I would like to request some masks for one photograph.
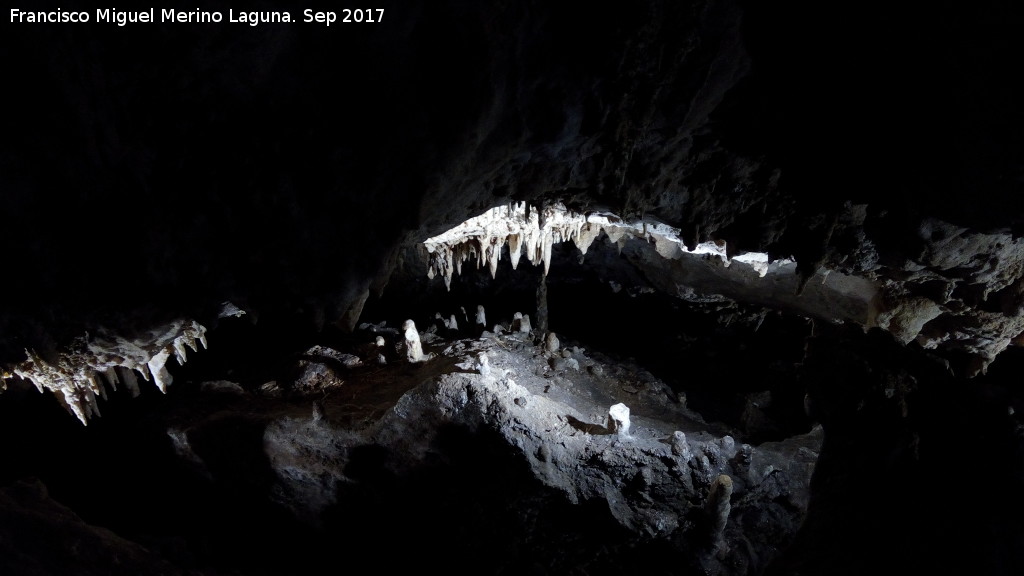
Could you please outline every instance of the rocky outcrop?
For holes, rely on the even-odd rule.
[[[284,419],[274,422],[265,433],[265,446],[279,481],[281,501],[303,518],[317,518],[337,502],[338,487],[360,482],[352,475],[354,455],[371,447],[383,451],[381,463],[391,477],[412,477],[437,455],[438,438],[453,426],[501,438],[514,457],[527,464],[535,478],[573,504],[601,501],[615,520],[638,537],[660,541],[698,557],[705,568],[714,574],[748,574],[763,568],[796,532],[808,503],[808,489],[821,436],[820,429],[786,441],[755,446],[738,444],[732,437],[711,435],[701,417],[675,400],[670,388],[656,380],[648,381],[642,390],[625,391],[616,374],[625,369],[607,365],[600,369],[551,369],[545,352],[512,333],[452,344],[443,356],[456,367],[427,379],[404,395],[378,419],[356,428],[334,425],[328,419]],[[603,365],[577,348],[573,359],[587,368]],[[616,423],[609,427],[609,408]]]
[[[159,553],[119,536],[108,529],[88,524],[70,509],[51,498],[45,485],[37,479],[28,479],[0,488],[0,569],[6,574],[30,574],[42,576],[55,576],[60,574],[105,575],[159,574],[169,576],[198,576],[204,572],[182,568],[163,557]]]
[[[576,213],[557,203],[538,209],[522,204],[494,208],[424,242],[429,257],[428,278],[440,275],[449,289],[453,274],[461,273],[464,260],[472,260],[477,268],[489,267],[493,279],[504,250],[515,270],[522,255],[533,265],[543,265],[544,275],[550,270],[553,244],[572,241],[583,260],[592,246],[597,250],[615,250],[643,274],[646,286],[689,301],[716,299],[790,312],[830,322],[850,322],[866,328],[882,328],[905,346],[913,342],[946,355],[966,354],[970,361],[956,365],[959,374],[977,376],[1024,331],[1024,302],[1019,285],[1024,277],[1024,246],[1008,232],[981,234],[934,219],[920,223],[921,252],[898,262],[878,263],[876,248],[865,228],[866,206],[846,206],[837,234],[855,239],[852,252],[809,273],[801,273],[799,263],[787,258],[771,259],[767,253],[734,253],[726,241],[702,243],[688,249],[679,229],[653,220],[626,220],[606,212]],[[610,260],[594,258],[598,267]]]

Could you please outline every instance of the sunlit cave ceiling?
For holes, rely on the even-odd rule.
[[[0,303],[0,574],[318,574],[357,566],[470,574],[705,574],[1024,573],[1024,401],[1019,382],[1024,355],[1024,212],[1024,94],[1016,81],[1024,9],[1004,3],[897,7],[880,3],[772,7],[745,1],[594,3],[386,0],[383,21],[326,25],[314,22],[239,24],[226,19],[214,24],[134,23],[5,23],[0,39],[7,75],[0,174],[4,295]]]

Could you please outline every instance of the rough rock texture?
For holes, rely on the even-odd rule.
[[[85,337],[76,339],[58,352],[53,359],[44,358],[33,349],[26,349],[27,359],[12,369],[13,374],[34,384],[39,391],[48,390],[56,395],[61,404],[84,424],[88,423],[88,417],[101,415],[96,397],[107,398],[106,386],[115,392],[121,380],[134,397],[139,394],[136,371],[148,382],[151,376],[159,390],[165,393],[174,379],[165,366],[171,355],[175,355],[179,365],[184,365],[187,360],[186,346],[196,353],[198,340],[206,348],[206,328],[194,321],[179,320],[155,328],[142,335],[132,338],[125,338],[118,334],[102,334],[96,338]]]
[[[1021,573],[1021,409],[1017,376],[1024,342],[1024,92],[1014,72],[1024,51],[1024,8],[1010,1],[893,6],[891,2],[787,3],[785,7],[743,0],[642,0],[628,5],[545,1],[382,0],[383,22],[333,26],[294,24],[6,24],[0,42],[11,82],[0,124],[0,402],[56,408],[61,401],[88,429],[12,408],[4,448],[23,458],[22,472],[47,472],[66,459],[73,471],[102,467],[82,460],[98,447],[133,438],[145,420],[117,435],[96,423],[106,379],[133,389],[137,371],[162,387],[197,369],[196,381],[235,381],[247,394],[207,394],[181,411],[200,419],[237,395],[249,400],[255,389],[267,412],[224,414],[200,430],[177,424],[125,457],[171,452],[225,483],[192,511],[238,502],[238,516],[274,482],[265,473],[264,420],[301,416],[313,426],[312,397],[290,395],[296,359],[317,340],[313,335],[363,326],[363,317],[422,326],[424,353],[439,353],[429,315],[442,311],[448,329],[495,334],[516,311],[532,316],[533,338],[557,331],[564,351],[573,329],[665,369],[677,399],[684,388],[690,403],[707,408],[706,429],[742,421],[772,440],[796,436],[806,417],[792,399],[803,397],[824,438],[806,506],[807,522],[773,568],[780,573],[861,573],[878,567],[877,550],[897,558],[888,567],[934,571]],[[483,474],[469,458],[450,458],[465,479],[499,477],[492,485],[511,492],[481,513],[501,512],[515,527],[550,520],[510,512],[522,501],[556,503],[552,493],[568,493],[557,478],[534,473],[537,456],[504,439],[504,427],[541,394],[529,388],[530,376],[511,379],[532,394],[495,393],[495,414],[476,413],[487,440],[446,430],[440,438],[459,447],[480,441],[498,474]],[[724,470],[734,482],[723,557],[688,556],[709,571],[741,572],[763,545],[736,539],[766,532],[743,528],[742,473],[734,467],[762,470],[763,443],[709,449],[696,430],[661,429],[659,449],[688,454],[708,483]],[[626,444],[607,452],[610,463],[580,448],[590,466],[632,488],[612,489],[613,524],[596,525],[646,534],[675,520],[683,534],[710,534],[678,507],[638,508],[645,486],[662,487],[673,474]],[[347,368],[326,357],[308,364],[312,396],[323,396],[331,371],[336,385],[314,420],[328,429],[340,407],[376,423],[384,404],[350,396],[347,370],[423,371],[423,381],[441,382],[443,355],[428,362],[401,361],[398,329],[379,326],[387,345],[351,351],[364,365]],[[337,478],[366,480],[337,502],[357,500],[377,488],[412,488],[443,465],[403,483],[381,463],[379,450],[358,451],[355,468],[296,471],[296,485],[316,488],[285,502],[291,510],[332,502],[326,494]],[[436,247],[433,264],[423,242],[493,210],[521,211],[541,235],[520,238],[521,228]],[[225,337],[225,370],[183,366],[185,348],[222,321],[259,325],[262,340]],[[544,356],[537,369],[571,381],[614,371],[588,362],[586,354]],[[782,542],[803,505],[758,495],[749,513],[753,525],[776,513]],[[563,247],[542,237],[560,208],[587,218],[571,229],[581,247]],[[631,399],[608,398],[575,418],[596,425],[620,399],[629,408],[637,441],[645,414]],[[964,486],[995,487],[1007,506],[965,506]],[[567,317],[572,289],[612,305]],[[796,316],[809,334],[795,355],[785,346],[805,335],[773,318]],[[450,275],[469,255],[487,271],[457,280]],[[550,266],[541,272],[503,266],[521,254]],[[544,497],[506,478],[549,478]],[[949,463],[984,462],[984,483]],[[940,484],[939,502],[902,487]],[[233,548],[210,527],[185,523],[212,542]],[[697,329],[660,319],[715,317]],[[442,515],[428,503],[400,498],[397,505]],[[420,391],[425,427],[437,396]],[[26,396],[26,379],[58,398]],[[727,347],[748,342],[764,347],[763,356]],[[583,475],[579,494],[596,492],[601,483]],[[806,466],[809,453],[788,453],[792,465]],[[387,525],[363,508],[365,523],[379,529]],[[500,352],[487,364],[500,382]],[[765,322],[778,344],[756,336]],[[247,531],[238,541],[272,544]],[[138,411],[153,410],[144,387]],[[516,556],[516,547],[477,549]],[[718,471],[721,452],[737,459]],[[725,255],[693,255],[702,245]]]
[[[119,334],[152,327],[170,315],[207,321],[226,298],[267,317],[282,314],[354,327],[365,303],[384,286],[399,244],[424,240],[492,207],[527,201],[542,207],[561,201],[577,211],[606,210],[630,221],[648,215],[678,229],[686,246],[724,240],[732,255],[754,250],[795,261],[805,281],[822,268],[899,284],[890,294],[929,298],[943,313],[924,326],[926,345],[968,352],[981,368],[1021,332],[1014,287],[1021,276],[1016,235],[1022,220],[1009,202],[1021,184],[1018,89],[996,70],[1013,54],[1015,9],[983,10],[966,19],[949,6],[920,11],[886,7],[884,19],[823,7],[776,10],[728,0],[669,3],[654,0],[630,7],[499,3],[386,3],[386,22],[345,35],[305,26],[136,26],[112,31],[98,25],[78,26],[67,36],[59,26],[12,26],[4,45],[18,55],[12,74],[23,79],[12,106],[23,113],[5,118],[6,266],[17,273],[1,329],[4,360],[21,362],[25,349],[51,349],[100,326]],[[139,265],[117,283],[87,282],[105,245],[86,227],[95,222],[118,222],[117,260]],[[313,66],[308,54],[344,54],[337,66]],[[73,233],[84,242],[71,251],[49,229]],[[796,24],[810,18],[824,23],[812,29]],[[915,321],[899,328],[904,341]]]
[[[880,327],[904,345],[917,340],[922,347],[946,353],[967,353],[969,362],[956,368],[969,378],[980,373],[1024,331],[1024,300],[1018,286],[1024,277],[1024,245],[1009,234],[979,234],[935,220],[921,223],[921,239],[927,242],[919,256],[883,270],[874,256],[859,264],[843,261],[824,263],[816,270],[800,272],[800,264],[787,258],[773,260],[767,253],[735,253],[724,240],[687,247],[679,229],[653,220],[631,221],[603,212],[575,213],[558,203],[539,209],[523,204],[494,208],[424,242],[429,258],[427,277],[442,276],[449,290],[453,274],[461,274],[464,260],[475,259],[477,269],[486,265],[494,279],[505,247],[514,271],[522,255],[549,274],[553,244],[572,241],[583,260],[594,243],[611,245],[644,275],[649,286],[687,300],[722,298],[784,310],[827,321],[856,323],[866,328]],[[864,233],[865,206],[845,206],[842,232],[855,236],[854,255],[874,252],[874,246]],[[989,294],[1000,294],[996,303],[988,305]],[[949,275],[952,270],[964,275],[959,279]]]
[[[399,554],[388,565],[402,569],[422,566],[422,558],[460,542],[448,570],[461,574],[657,571],[668,574],[858,574],[884,561],[902,570],[954,568],[1007,575],[1024,565],[1022,524],[1021,398],[1007,384],[1016,381],[1010,350],[986,374],[969,381],[951,375],[940,359],[896,343],[888,334],[793,318],[744,318],[740,309],[724,309],[716,330],[691,314],[681,325],[704,336],[651,370],[668,375],[672,386],[631,360],[614,360],[563,335],[559,350],[548,353],[540,339],[507,330],[477,339],[424,341],[424,351],[437,354],[429,363],[405,363],[401,334],[384,323],[369,325],[352,340],[321,340],[319,351],[388,355],[388,364],[362,363],[344,369],[344,386],[306,389],[298,386],[311,342],[293,343],[274,382],[240,376],[242,382],[192,378],[210,372],[209,358],[231,352],[215,346],[175,371],[178,383],[166,396],[144,387],[138,399],[111,395],[105,416],[86,428],[55,409],[54,399],[16,381],[0,409],[0,425],[5,436],[28,435],[35,441],[1,444],[5,479],[36,469],[82,517],[156,550],[178,569],[210,574],[316,573],[341,550],[368,550],[387,537]],[[988,475],[1005,483],[997,506],[977,506],[978,499],[948,498],[962,490],[964,475],[950,473],[950,455],[985,462]],[[622,438],[608,427],[609,409],[621,403],[629,409],[630,437]],[[728,508],[710,496],[724,473],[733,485]],[[763,361],[790,348],[799,362],[787,370]],[[619,307],[629,319],[627,303],[665,295],[628,296],[623,289]],[[251,339],[225,325],[210,337]],[[818,426],[804,424],[786,411],[806,409]],[[893,489],[893,483],[928,485],[936,490]],[[619,332],[611,318],[602,318],[602,328]],[[234,326],[265,335],[258,326],[242,323]],[[16,533],[21,516],[3,521]],[[693,407],[708,408],[716,421],[700,415]],[[928,553],[938,541],[946,553]]]
[[[607,365],[596,377],[586,371],[549,369],[544,352],[514,334],[485,336],[481,341],[458,341],[447,348],[444,356],[461,362],[414,387],[377,419],[356,428],[336,425],[327,420],[285,418],[271,424],[263,440],[278,478],[282,502],[302,517],[317,518],[338,501],[338,484],[356,484],[352,469],[357,453],[379,449],[382,467],[396,477],[410,477],[429,463],[446,428],[457,427],[504,440],[514,457],[526,463],[535,478],[574,504],[596,500],[604,503],[613,518],[637,537],[665,542],[693,561],[715,574],[744,574],[760,572],[792,538],[806,510],[809,484],[821,439],[820,430],[779,443],[737,446],[732,437],[709,434],[700,416],[671,399],[675,394],[660,381],[648,380],[641,390],[625,391],[622,369]],[[628,401],[631,425],[626,435],[606,425],[609,406],[626,408],[616,400]],[[733,522],[704,513],[707,506],[718,510],[735,492]],[[724,478],[729,478],[729,495],[714,491]],[[579,353],[578,360],[592,367],[602,363]]]

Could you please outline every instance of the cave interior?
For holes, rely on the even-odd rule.
[[[257,21],[285,8],[254,2],[256,23],[223,22],[5,23],[0,43],[7,69],[7,105],[0,119],[0,203],[4,280],[0,313],[0,574],[153,574],[205,576],[301,575],[346,570],[441,570],[457,574],[859,575],[867,573],[1024,574],[1024,234],[1024,93],[1014,76],[1024,52],[1024,7],[1005,2],[769,6],[743,0],[644,0],[626,5],[538,1],[379,0],[380,21],[342,23]]]

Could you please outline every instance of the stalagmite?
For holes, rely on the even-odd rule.
[[[481,375],[485,378],[490,378],[492,374],[488,356],[486,352],[480,352],[477,359],[477,367]]]
[[[417,363],[425,360],[419,335],[413,320],[409,319],[404,322],[403,327],[406,349],[407,358],[410,362]]]
[[[680,431],[675,431],[671,439],[670,438],[672,454],[687,462],[692,456],[685,434]]]
[[[528,335],[532,330],[529,316],[516,311],[514,315],[511,330],[519,333]]]
[[[732,463],[734,469],[740,477],[742,479],[750,481],[751,464],[753,459],[753,449],[751,445],[747,444],[742,444],[737,451]]]
[[[435,316],[436,319],[440,320],[444,327],[449,330],[458,330],[458,324],[455,315],[453,314],[448,318],[444,318],[439,311]]]
[[[549,332],[545,338],[545,350],[550,353],[555,353],[559,351],[560,345],[559,339],[557,337],[554,332]]]
[[[617,433],[620,438],[628,438],[630,426],[630,412],[628,407],[621,402],[610,407],[609,411],[608,428]]]
[[[731,498],[733,490],[733,482],[730,476],[724,474],[719,476],[712,482],[705,508],[710,520],[712,542],[716,547],[724,541],[724,533],[731,510]]]
[[[485,310],[482,305],[478,305],[476,315],[476,324],[480,326],[486,327],[486,319]]]

